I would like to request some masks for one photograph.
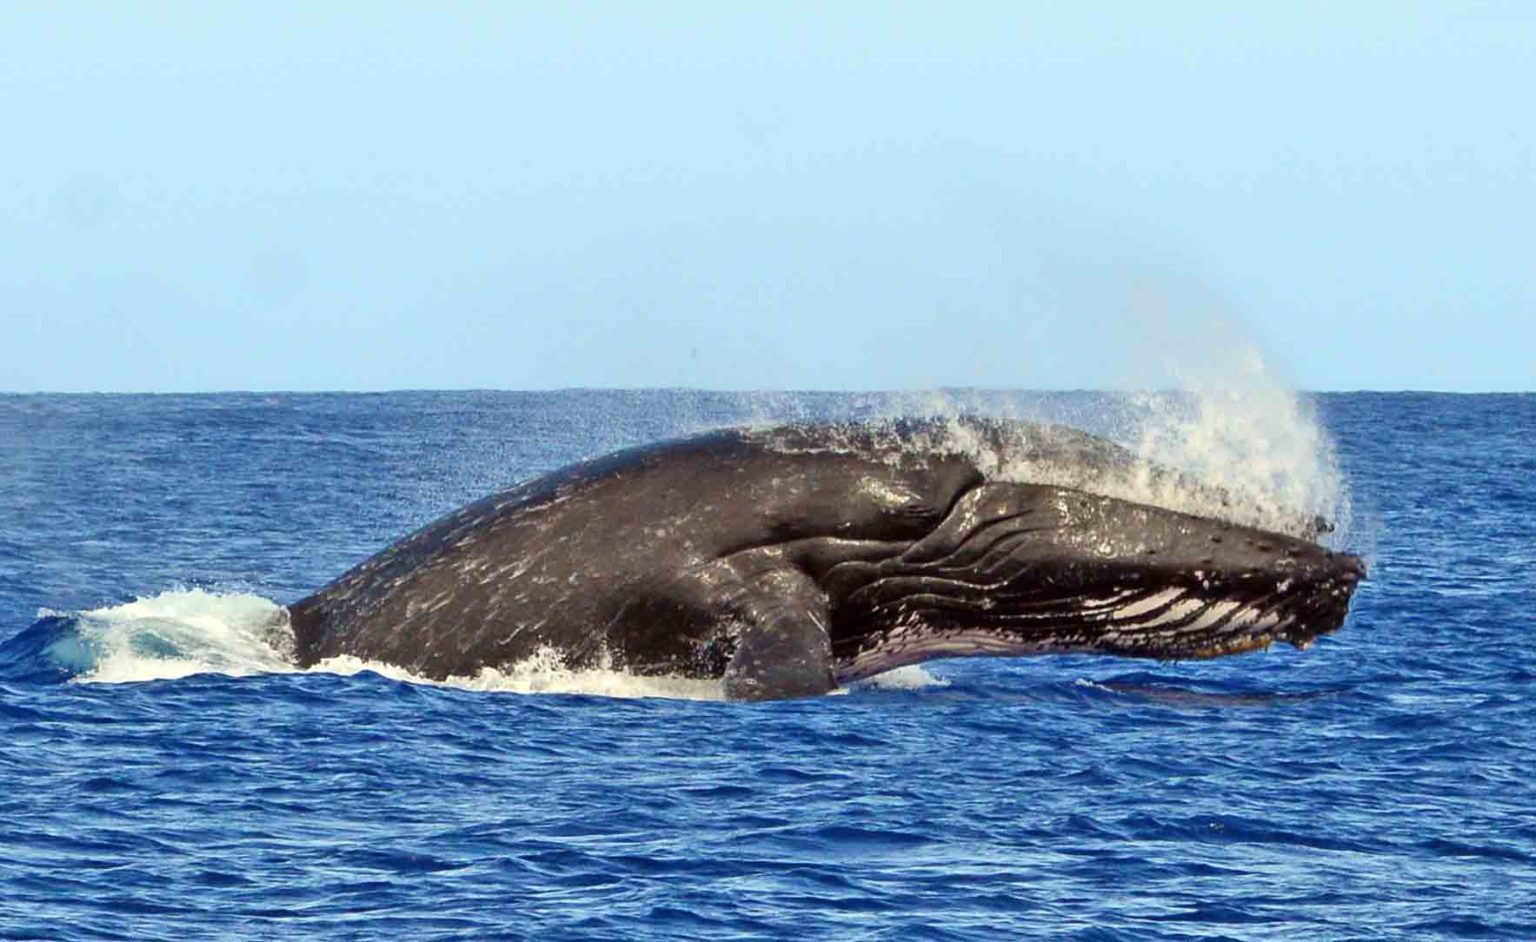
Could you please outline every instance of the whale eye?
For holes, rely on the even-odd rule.
[[[937,508],[926,502],[913,500],[905,503],[899,508],[899,512],[905,517],[917,519],[930,519],[938,516],[939,512]]]

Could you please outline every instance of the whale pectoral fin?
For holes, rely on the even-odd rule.
[[[723,676],[724,691],[730,699],[755,701],[822,695],[837,687],[832,673],[827,600],[813,579],[796,569],[774,569],[753,577],[741,590],[732,612],[737,622],[735,649]]]

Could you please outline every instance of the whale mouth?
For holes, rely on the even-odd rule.
[[[1353,591],[1366,572],[1359,559],[1303,540],[1066,489],[1017,485],[987,485],[964,498],[933,536],[896,558],[877,563],[838,566],[830,575],[842,643],[833,645],[840,678],[852,679],[937,657],[1094,653],[1171,660],[1215,658],[1261,650],[1279,641],[1303,649],[1343,624]]]
[[[1104,652],[1170,660],[1215,658],[1265,649],[1279,641],[1305,651],[1321,636],[1337,630],[1345,619],[1349,600],[1363,572],[1353,557],[1341,557],[1334,575],[1315,580],[1283,579],[1281,589],[1262,597],[1223,597],[1192,589],[1173,588],[1138,594],[1099,616],[1083,618],[1086,624],[1102,626],[1103,632],[1090,647]],[[1297,586],[1289,592],[1283,585],[1288,581]]]
[[[871,638],[839,660],[838,679],[846,682],[934,658],[980,656],[1012,657],[1055,654],[1088,653],[1170,660],[1205,660],[1265,650],[1280,641],[1303,651],[1342,625],[1357,576],[1346,575],[1333,585],[1277,599],[1250,600],[1204,596],[1198,591],[1174,588],[1127,591],[1106,599],[1066,598],[1013,610],[1005,597],[979,608],[953,602],[908,607],[906,616],[890,630]]]

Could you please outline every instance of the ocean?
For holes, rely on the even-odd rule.
[[[1143,404],[1101,394],[764,394],[582,390],[561,392],[0,396],[0,939],[370,939],[1327,940],[1536,939],[1536,395],[1322,394],[1273,419],[1289,436],[1265,436],[1262,413],[1218,459],[1192,434],[1145,434]],[[889,415],[939,401],[951,407],[1043,416],[1166,448],[1173,442],[1205,476],[1328,504],[1341,523],[1335,539],[1371,565],[1344,629],[1313,646],[1189,664],[1081,656],[943,661],[901,670],[829,697],[755,704],[720,702],[709,685],[531,664],[455,684],[427,684],[389,665],[341,659],[301,672],[285,659],[280,609],[407,532],[470,499],[585,456],[727,423]]]

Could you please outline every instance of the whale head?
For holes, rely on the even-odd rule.
[[[840,679],[849,680],[936,657],[1084,652],[1164,659],[1210,658],[1261,649],[1281,640],[1301,648],[1343,624],[1353,590],[1366,573],[1359,558],[1295,537],[1058,486],[983,481],[962,493],[936,528],[895,556],[873,561],[848,561],[832,567],[821,579],[830,601],[834,658]]]

